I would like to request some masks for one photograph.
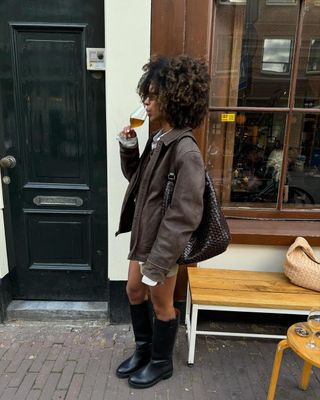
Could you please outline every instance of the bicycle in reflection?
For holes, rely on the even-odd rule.
[[[262,158],[259,163],[255,161],[255,167],[246,168],[250,162],[250,157],[247,157],[245,166],[239,162],[233,172],[233,176],[231,197],[231,201],[236,202],[249,202],[272,203],[277,203],[279,185],[282,163],[282,150],[274,150],[266,162]],[[304,189],[293,184],[290,173],[288,170],[286,179],[284,195],[284,202],[286,203],[302,205],[315,204],[313,196]]]
[[[278,196],[280,178],[282,169],[283,155],[283,150],[279,144],[275,144],[272,150],[268,151],[262,146],[258,144],[257,145],[247,142],[245,138],[238,138],[234,147],[237,151],[233,154],[233,159],[230,200],[233,203],[263,203],[276,204]],[[299,156],[293,149],[289,148],[287,164],[287,173],[283,201],[285,203],[299,205],[311,205],[318,204],[319,200],[315,201],[314,197],[304,187],[304,165],[299,165]],[[217,154],[217,150],[213,144],[207,148],[209,155],[208,160],[207,169],[212,171],[212,175],[214,176],[215,165],[212,161]],[[317,172],[320,176],[320,165]],[[295,179],[298,174],[299,179]]]
[[[315,204],[314,200],[310,193],[303,189],[292,185],[287,184],[285,185],[284,200],[285,203],[296,204],[302,204],[300,205],[309,204]],[[279,182],[275,181],[272,181],[264,187],[260,192],[251,194],[251,198],[249,201],[253,202],[276,203],[277,201]]]

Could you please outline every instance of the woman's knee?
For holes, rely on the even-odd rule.
[[[169,320],[175,317],[175,311],[173,301],[170,297],[161,299],[156,296],[152,296],[151,298],[154,312],[157,318],[157,319],[164,320]]]
[[[153,309],[156,316],[158,320],[168,321],[169,320],[174,319],[176,315],[175,311],[174,306],[169,304],[167,305],[158,305],[153,303]]]
[[[130,304],[139,304],[143,302],[147,297],[147,293],[145,288],[140,286],[133,285],[128,282],[126,287],[126,291]]]

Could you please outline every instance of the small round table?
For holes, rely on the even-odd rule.
[[[293,324],[287,331],[287,339],[282,340],[277,347],[270,383],[267,400],[273,400],[275,393],[277,383],[281,364],[283,352],[286,348],[290,348],[300,357],[304,360],[304,364],[301,377],[300,388],[304,390],[308,388],[312,366],[320,367],[320,349],[310,349],[305,345],[310,339],[310,335],[305,337],[299,336],[295,331],[296,327],[300,326],[305,327],[309,332],[308,324],[304,322]]]

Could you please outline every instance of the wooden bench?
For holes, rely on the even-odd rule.
[[[229,311],[286,314],[307,315],[311,307],[320,305],[320,292],[313,291],[299,287],[290,283],[283,273],[222,269],[200,268],[188,267],[188,284],[186,310],[186,323],[189,346],[188,363],[193,365],[194,361],[196,335],[236,336],[245,337],[274,338],[282,339],[286,336],[280,335],[217,331],[203,331],[197,330],[198,316],[198,310]]]

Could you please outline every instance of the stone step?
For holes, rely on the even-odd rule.
[[[22,320],[45,321],[49,321],[53,319],[60,320],[80,320],[84,319],[88,320],[103,319],[108,319],[108,303],[104,302],[60,301],[36,301],[14,300],[9,305],[7,309],[7,320]]]

